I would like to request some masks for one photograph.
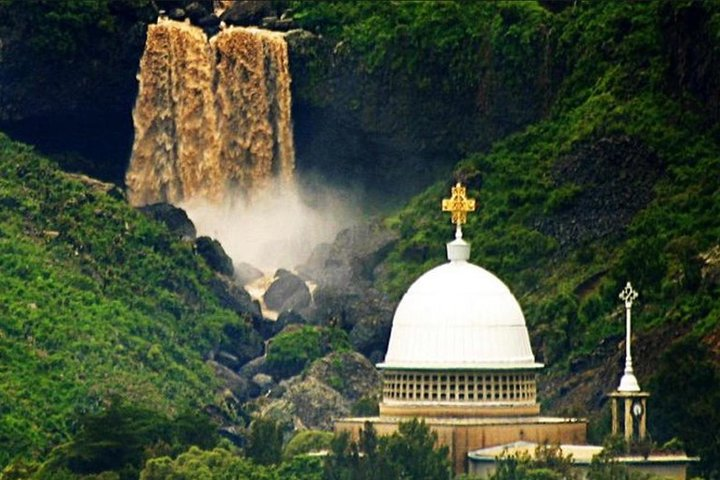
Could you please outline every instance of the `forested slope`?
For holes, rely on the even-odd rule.
[[[0,318],[0,389],[2,412],[0,423],[0,466],[19,455],[41,454],[45,448],[68,440],[82,417],[107,407],[114,397],[168,416],[216,402],[217,381],[202,359],[219,343],[239,340],[226,338],[223,327],[239,334],[247,329],[243,318],[220,307],[206,285],[213,274],[193,252],[192,244],[180,241],[162,225],[149,220],[128,206],[117,188],[68,176],[27,147],[0,136]]]

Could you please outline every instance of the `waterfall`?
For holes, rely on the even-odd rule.
[[[202,30],[189,24],[161,19],[158,24],[149,26],[146,45],[139,69],[139,91],[134,111],[135,138],[126,181],[130,202],[135,205],[159,202],[178,203],[195,199],[219,203],[240,195],[247,198],[276,179],[286,182],[293,180],[294,152],[290,111],[291,104],[287,46],[282,34],[254,28],[228,28],[208,41]]]

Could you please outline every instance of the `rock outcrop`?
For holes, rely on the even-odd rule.
[[[221,244],[216,240],[205,236],[197,237],[195,244],[197,253],[202,256],[211,269],[221,274],[232,277],[234,273],[234,269],[232,260],[227,254]]]
[[[313,377],[303,378],[299,376],[284,381],[280,384],[285,390],[282,398],[271,402],[262,408],[262,414],[276,418],[286,423],[294,425],[296,429],[309,429],[332,430],[333,426],[333,419],[349,415],[350,411],[349,404],[337,391]]]
[[[560,254],[585,242],[616,237],[622,233],[635,214],[647,206],[654,196],[653,189],[663,170],[659,157],[639,140],[626,136],[611,136],[586,144],[578,145],[572,153],[558,160],[552,173],[555,184],[556,202],[549,206],[549,213],[536,221],[536,226],[541,232],[558,240]]]
[[[308,262],[299,269],[301,273],[317,283],[317,288],[314,293],[314,308],[310,315],[312,323],[337,325],[349,332],[353,347],[377,361],[381,360],[387,345],[395,305],[387,296],[374,287],[375,271],[397,240],[397,234],[378,223],[371,222],[340,232],[332,244],[318,247]]]
[[[275,275],[275,279],[265,293],[263,299],[268,308],[272,310],[281,312],[291,310],[299,310],[305,308],[310,305],[311,295],[308,287],[304,281],[298,276],[284,269],[279,269]]]
[[[356,401],[363,397],[380,394],[381,380],[380,374],[373,364],[364,356],[356,352],[334,352],[315,361],[308,370],[307,376],[315,378],[338,391],[344,398],[350,402]]]
[[[147,216],[166,225],[169,230],[187,241],[193,241],[196,237],[196,230],[194,225],[184,210],[180,208],[167,203],[157,203],[144,206],[137,209]]]

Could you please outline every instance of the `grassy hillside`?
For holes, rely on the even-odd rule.
[[[0,409],[0,466],[18,456],[40,455],[47,447],[67,440],[74,431],[78,419],[107,405],[112,397],[171,416],[188,408],[196,408],[214,401],[216,380],[203,361],[203,355],[223,340],[223,326],[236,325],[235,333],[246,331],[245,321],[232,312],[221,309],[204,285],[213,275],[193,251],[191,244],[180,242],[161,225],[148,220],[110,192],[68,176],[26,146],[17,144],[0,135]]]

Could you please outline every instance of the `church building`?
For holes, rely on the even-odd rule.
[[[483,450],[545,443],[577,448],[586,444],[587,421],[583,419],[542,416],[537,396],[537,375],[543,365],[537,362],[532,351],[527,327],[521,307],[507,286],[491,272],[469,262],[471,246],[462,238],[462,225],[466,223],[467,212],[475,210],[475,201],[466,197],[466,189],[458,183],[452,190],[452,197],[443,201],[443,210],[451,213],[456,229],[455,239],[447,244],[447,262],[426,272],[411,285],[399,303],[394,316],[388,348],[384,362],[377,365],[383,375],[382,399],[377,417],[342,418],[335,422],[335,431],[349,431],[356,440],[366,421],[372,423],[379,435],[392,434],[401,422],[420,417],[437,435],[439,444],[448,446],[454,472],[489,473],[499,450],[490,457],[483,457]],[[616,420],[619,401],[623,403],[623,408],[632,409],[632,400],[640,400],[644,409],[646,395],[633,390],[612,398]],[[639,427],[645,435],[644,410]],[[619,429],[614,420],[613,429]]]

